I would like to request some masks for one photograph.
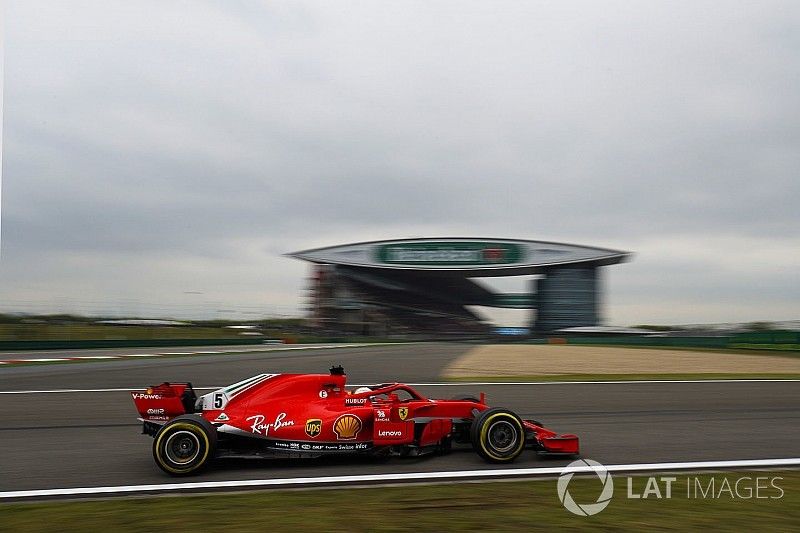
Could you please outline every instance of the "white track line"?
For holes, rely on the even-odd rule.
[[[550,382],[440,382],[418,383],[405,383],[415,387],[453,387],[470,386],[531,386],[554,385],[592,385],[659,384],[698,384],[721,383],[760,383],[783,382],[800,382],[800,379],[733,379],[713,380],[671,380],[607,381],[572,381]],[[0,391],[0,394],[41,394],[127,392],[147,388],[143,386],[133,386],[125,388],[73,389],[29,390],[7,391]],[[196,390],[216,390],[225,386],[206,386],[204,387],[192,387]],[[374,384],[347,384],[352,387],[370,386]]]
[[[65,360],[66,359],[58,358],[39,358],[41,359],[37,359],[37,361],[42,362],[52,362]],[[7,363],[12,364],[19,361],[20,360],[10,360],[6,361],[3,361]]]
[[[495,479],[509,477],[533,477],[559,475],[564,467],[556,467],[455,471],[399,473],[343,476],[329,476],[293,478],[172,483],[160,484],[89,487],[10,491],[0,492],[0,499],[135,493],[254,487],[276,487],[318,485],[345,485],[363,483],[382,483],[404,481],[430,481],[472,479]],[[699,470],[742,468],[789,467],[800,467],[800,458],[781,459],[716,461],[628,464],[606,465],[607,470],[611,472],[629,472]],[[577,467],[571,470],[577,473],[589,473],[595,471],[590,467]]]
[[[132,387],[130,388],[116,388],[94,389],[64,389],[42,390],[10,391],[0,391],[0,394],[50,394],[73,393],[96,393],[119,392],[129,392],[147,388],[145,387]],[[207,389],[212,390],[217,390],[213,388],[205,388],[197,387],[195,390]]]
[[[61,362],[81,360],[93,360],[122,359],[130,357],[160,357],[201,355],[235,353],[268,352],[298,350],[309,350],[343,348],[353,348],[393,344],[402,344],[400,343],[357,343],[353,344],[337,344],[301,346],[273,345],[266,345],[249,348],[233,348],[221,351],[164,352],[145,354],[127,354],[84,356],[67,356],[59,358],[45,358],[11,359],[1,360],[0,364],[18,364],[52,362]]]
[[[800,379],[794,378],[777,379],[767,378],[763,379],[753,378],[748,378],[738,379],[733,378],[729,379],[712,379],[678,380],[663,379],[657,380],[623,380],[591,381],[537,381],[507,382],[501,381],[471,382],[461,382],[457,381],[451,382],[411,383],[407,385],[418,386],[441,386],[464,385],[470,386],[515,385],[567,385],[578,384],[582,385],[591,384],[642,384],[665,383],[730,383],[753,382],[800,382]]]

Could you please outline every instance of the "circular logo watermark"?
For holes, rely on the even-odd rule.
[[[557,490],[559,499],[565,508],[572,513],[581,516],[592,516],[604,510],[610,502],[613,495],[613,483],[612,476],[602,464],[589,459],[579,459],[569,464],[562,470],[557,483]],[[575,473],[586,473],[594,472],[603,484],[602,490],[596,501],[591,503],[577,503],[570,494],[568,486]]]

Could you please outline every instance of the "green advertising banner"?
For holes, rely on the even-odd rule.
[[[516,309],[530,309],[535,307],[535,296],[531,294],[494,294],[491,305],[492,307]]]
[[[499,265],[519,263],[523,260],[524,252],[520,245],[512,243],[469,241],[440,241],[436,242],[412,242],[381,245],[376,249],[375,258],[379,263],[390,264],[439,266],[476,266]]]

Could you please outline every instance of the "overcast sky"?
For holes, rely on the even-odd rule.
[[[715,322],[800,319],[800,2],[793,1],[383,2],[43,2],[10,0],[5,7],[5,43],[0,310],[168,315],[178,317],[300,315],[306,265],[281,254],[305,248],[376,239],[421,236],[483,236],[564,241],[634,251],[634,261],[605,269],[605,319],[610,324]],[[502,316],[504,323],[520,319],[516,313]],[[501,286],[523,289],[520,279]]]

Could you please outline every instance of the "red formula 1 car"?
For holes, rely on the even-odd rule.
[[[448,451],[453,443],[470,444],[479,455],[489,462],[502,463],[513,461],[527,446],[541,453],[575,455],[580,451],[576,435],[559,435],[534,421],[524,420],[509,410],[486,406],[485,397],[438,400],[426,398],[408,385],[398,383],[380,384],[348,391],[343,367],[333,367],[328,374],[260,374],[197,398],[190,383],[166,383],[131,393],[143,425],[143,432],[154,437],[153,453],[156,464],[168,474],[181,475],[197,472],[213,458],[234,457],[317,457],[328,454],[348,454],[416,456],[429,453]]]

